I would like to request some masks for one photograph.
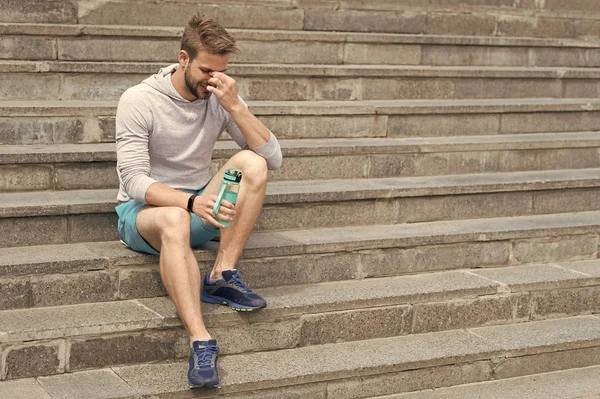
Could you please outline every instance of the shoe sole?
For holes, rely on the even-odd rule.
[[[188,385],[189,389],[208,388],[213,389],[217,389],[221,388],[222,385],[221,384],[217,385],[214,385],[209,383],[201,385],[190,385],[188,382]]]
[[[206,303],[227,305],[231,309],[241,312],[249,312],[257,310],[266,307],[266,305],[261,307],[251,307],[243,305],[238,304],[229,300],[228,299],[216,296],[209,296],[203,293],[201,295],[201,301]]]

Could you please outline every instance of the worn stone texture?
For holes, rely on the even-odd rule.
[[[0,278],[0,310],[26,308],[31,307],[33,303],[32,298],[31,286],[29,278],[26,277],[22,278],[8,278]]]
[[[566,212],[574,212],[591,211],[599,209],[600,205],[600,190],[593,188],[585,189],[580,189],[548,191],[534,193],[533,200],[535,213],[544,214]],[[595,152],[600,155],[600,150]]]
[[[550,18],[522,16],[513,16],[505,15],[498,18],[497,34],[501,36],[522,37],[550,37],[571,38],[575,36],[575,33],[573,21],[568,19]]]
[[[534,317],[546,317],[581,314],[586,313],[598,313],[600,310],[600,287],[588,287],[586,288],[581,288],[558,290],[547,292],[534,293],[533,296],[534,305],[533,309]]]
[[[528,318],[527,310],[529,298],[525,296],[496,296],[498,297],[481,298],[469,300],[460,300],[434,303],[414,304],[414,320],[412,332],[417,333],[431,332],[474,327],[490,324],[506,323]]]
[[[425,65],[456,66],[529,66],[529,49],[516,47],[499,47],[467,46],[435,45],[422,45],[421,50],[422,57],[420,64]]]
[[[67,218],[61,217],[42,216],[38,217],[18,218],[4,218],[0,219],[0,229],[3,233],[0,237],[0,247],[10,247],[36,245],[64,243],[68,241]]]
[[[216,339],[220,347],[220,353],[225,354],[231,354],[249,352],[258,352],[282,349],[287,349],[296,347],[301,339],[301,322],[297,319],[291,320],[282,320],[274,323],[270,322],[266,323],[255,323],[243,325],[235,325],[220,327],[209,327],[211,335]]]
[[[511,292],[521,292],[545,290],[554,290],[560,288],[567,288],[580,286],[594,283],[593,279],[584,275],[552,265],[520,265],[520,266],[497,268],[498,269],[477,270],[471,271],[475,274],[507,285]]]
[[[2,357],[4,360],[4,369],[2,373],[4,379],[12,379],[48,375],[64,372],[65,364],[65,343],[62,339],[45,343],[35,343],[31,344],[10,346],[4,350]]]
[[[239,40],[235,43],[241,50],[240,55],[232,55],[230,61],[236,63],[259,63],[312,64],[337,64],[341,63],[340,51],[341,45],[337,43],[329,43],[313,41],[294,41],[292,46],[288,41],[261,41]]]
[[[71,215],[69,219],[70,232],[69,241],[72,242],[105,241],[118,240],[117,219],[116,213],[102,214],[91,214]]]
[[[73,1],[67,0],[47,0],[42,2],[34,1],[10,0],[4,0],[2,4],[2,9],[0,12],[0,21],[14,23],[18,22],[33,23],[77,23],[77,10],[76,5]]]
[[[51,119],[41,118],[4,117],[6,118],[0,118],[0,144],[12,145],[29,144],[51,144],[53,141],[53,124]]]
[[[554,399],[576,398],[587,399],[599,399],[597,394],[600,390],[600,367],[590,367],[592,368],[577,369],[510,379],[501,379],[493,381],[439,389],[434,391],[426,391],[390,396],[385,399],[440,399],[444,398],[479,399],[487,397],[493,392],[495,398],[510,399],[537,398]]]
[[[562,82],[557,79],[552,81],[544,79],[529,79],[525,78],[517,79],[495,78],[491,79],[461,79],[456,81],[455,94],[454,98],[464,99],[467,98],[471,99],[476,98],[519,98],[538,97],[563,98],[563,93]]]
[[[53,167],[46,165],[2,165],[0,168],[0,192],[27,191],[53,189]]]
[[[405,371],[398,373],[393,373],[332,381],[327,384],[327,399],[359,399],[383,395],[444,387],[490,380],[492,371],[490,362],[482,361],[468,364],[435,367],[426,369]]]
[[[509,325],[489,327],[480,327],[470,330],[477,336],[489,342],[493,342],[495,346],[507,354],[512,354],[518,352],[519,356],[549,352],[553,352],[597,346],[600,341],[600,319],[592,316],[581,316],[530,323],[524,323]]]
[[[587,131],[593,131],[600,121],[600,112],[581,112],[529,113],[510,113],[501,115],[501,133],[515,134],[522,133],[566,132]]]
[[[252,287],[259,288],[295,284],[307,284],[331,281],[350,280],[357,278],[359,274],[360,255],[354,253],[335,253],[337,254],[310,255],[283,257],[272,257],[264,259],[242,259],[237,266],[244,276],[244,280]]]
[[[456,79],[444,78],[427,78],[399,77],[392,79],[386,79],[362,78],[360,89],[360,96],[356,98],[334,98],[348,100],[354,99],[369,100],[408,99],[448,99],[459,98],[456,92],[456,88],[458,83]],[[487,93],[492,94],[493,90],[488,90]]]
[[[139,397],[134,390],[130,387],[111,370],[105,369],[78,372],[49,377],[42,377],[37,380],[43,387],[54,399],[133,399]]]
[[[377,308],[311,315],[303,317],[301,332],[300,346],[315,345],[321,344],[380,338],[410,334],[412,318],[412,309],[407,305]]]
[[[113,188],[119,188],[119,182],[115,163],[111,162],[94,162],[83,164],[60,164],[55,166],[56,174],[55,180],[56,189],[61,190],[90,189]]]
[[[426,29],[427,19],[427,15],[423,13],[415,13],[407,12],[403,13],[375,12],[368,12],[349,10],[328,11],[322,10],[306,10],[304,20],[304,30],[331,30],[338,31],[371,32],[408,33],[424,33]]]
[[[159,268],[151,267],[153,268],[133,269],[129,268],[121,270],[119,273],[119,299],[130,299],[150,297],[161,296],[166,296],[167,292],[162,283]]]
[[[163,39],[155,38],[148,40],[143,38],[137,40],[120,38],[119,40],[98,38],[88,38],[87,40],[64,38],[58,40],[58,59],[65,60],[109,61],[154,62],[176,62],[181,40],[176,38],[172,39]]]
[[[365,43],[345,43],[343,60],[345,64],[382,64],[405,65],[417,65],[421,64],[421,46],[415,45],[392,45]]]
[[[116,282],[114,276],[107,272],[101,271],[97,272],[92,272],[69,274],[38,276],[31,277],[31,283],[33,306],[41,307],[46,306],[54,306],[94,302],[102,302],[116,299]]]
[[[352,138],[375,137],[384,137],[386,134],[386,128],[387,116],[383,115],[379,116],[371,115],[346,115],[323,116],[283,115],[281,116],[260,116],[259,119],[279,138],[285,139],[288,138]]]
[[[43,388],[33,377],[28,379],[22,379],[11,381],[6,381],[1,383],[0,399],[52,399],[48,393]]]
[[[494,368],[494,377],[498,379],[518,377],[524,375],[546,373],[555,371],[593,366],[600,364],[600,348],[596,347],[582,349],[540,354],[528,356],[516,357],[510,357],[502,360]]]
[[[397,249],[366,251],[361,253],[362,272],[369,277],[379,277],[383,276],[452,269],[496,266],[508,264],[510,253],[510,244],[506,242],[492,242],[488,243],[464,243],[435,246],[426,246],[404,249]]]
[[[0,312],[0,326],[2,333],[0,337],[4,341],[14,342],[61,338],[68,336],[119,333],[119,332],[159,327],[163,322],[158,315],[135,302],[127,301],[113,301],[109,303],[93,303],[59,307],[37,308]]]
[[[75,339],[70,340],[69,347],[69,371],[79,370],[89,368],[99,368],[121,364],[136,364],[171,359],[175,357],[176,347],[181,334],[174,330],[165,331],[150,331],[125,335],[107,336],[99,338]]]
[[[4,73],[3,78],[0,82],[0,96],[4,101],[11,100],[29,100],[33,99],[38,100],[55,100],[59,98],[60,80],[59,76],[55,74],[25,73]]]
[[[500,125],[500,116],[497,114],[476,114],[470,115],[457,114],[437,115],[396,115],[388,117],[388,137],[433,137],[479,135],[490,135],[495,134],[499,131]]]
[[[78,73],[76,74],[65,74],[61,86],[61,100],[78,100],[82,101],[99,100],[118,100],[124,91],[131,87],[141,83],[141,81],[147,78],[149,74],[128,74]]]
[[[369,155],[349,155],[345,156],[300,157],[286,157],[281,169],[272,171],[269,177],[273,180],[318,180],[329,179],[333,177],[337,179],[356,179],[368,177],[369,171],[370,159]]]
[[[14,36],[15,37],[3,36],[2,40],[0,43],[0,59],[14,59],[27,60],[49,60],[54,58],[53,41],[42,37]]]
[[[582,260],[596,257],[598,252],[598,235],[581,235],[579,236],[567,236],[526,240],[518,240],[513,243],[513,258],[516,263],[544,263],[558,261]]]
[[[471,35],[476,36],[492,35],[496,28],[496,20],[495,16],[478,14],[438,14],[432,13],[427,15],[427,28],[426,33],[431,34]]]

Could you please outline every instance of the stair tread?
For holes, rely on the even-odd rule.
[[[267,41],[280,40],[340,42],[349,42],[392,44],[437,44],[460,45],[559,47],[596,48],[600,47],[600,43],[588,40],[561,38],[540,38],[505,36],[474,36],[388,33],[321,31],[231,28],[227,30],[238,40],[263,40]],[[0,23],[0,35],[57,36],[63,36],[77,38],[88,36],[117,38],[180,38],[182,33],[182,27],[156,26],[72,24],[52,24],[8,23]]]
[[[370,399],[440,399],[444,398],[479,399],[538,399],[542,398],[549,399],[596,399],[600,397],[600,365],[591,367],[579,368],[498,380],[447,387],[408,393],[366,398]]]
[[[476,193],[559,189],[570,188],[598,187],[600,180],[600,169],[590,168],[584,169],[554,170],[431,176],[353,179],[281,181],[272,182],[268,185],[265,204],[276,204],[306,202],[335,201],[403,197],[411,197],[429,195],[456,195]],[[10,193],[0,193],[0,217],[14,217],[97,212],[113,212],[116,204],[117,189],[92,189],[94,190],[37,191]]]
[[[555,148],[559,149],[592,147],[600,145],[600,132],[568,132],[564,133],[548,133],[478,136],[461,136],[414,138],[347,138],[317,139],[283,139],[279,140],[284,156],[309,156],[399,153],[460,152],[478,150],[488,151],[507,150],[526,150]],[[16,145],[0,145],[0,164],[52,163],[116,161],[116,147],[114,143],[93,143],[91,144],[38,144]],[[217,141],[213,157],[230,156],[230,152],[240,150],[236,143],[229,141]]]
[[[559,214],[448,221],[428,222],[397,225],[381,225],[322,228],[274,232],[258,232],[251,235],[242,255],[242,259],[327,253],[357,250],[468,242],[483,242],[501,239],[516,239],[526,237],[545,237],[547,231],[557,230],[554,235],[595,233],[600,225],[600,211]],[[159,260],[156,256],[138,253],[126,248],[118,241],[28,246],[25,250],[20,247],[0,248],[0,276],[22,275],[40,273],[72,272],[101,269],[116,266],[152,264]],[[210,241],[201,249],[195,251],[196,259],[201,262],[214,260],[214,251],[219,244]]]
[[[467,363],[507,355],[512,357],[599,346],[600,338],[600,318],[593,316],[579,316],[567,318],[509,325],[476,328],[342,343],[320,345],[291,349],[225,356],[219,362],[223,383],[222,394],[360,377],[453,364]],[[58,384],[76,384],[79,378],[90,380],[90,374],[98,375],[105,374],[130,392],[142,395],[188,393],[186,376],[187,360],[173,362],[127,366],[39,378],[38,382],[46,388]],[[107,382],[105,378],[96,378],[93,383]],[[1,387],[12,382],[0,382]]]
[[[337,65],[321,64],[229,64],[228,72],[234,75],[270,76],[279,75],[284,75],[288,77],[300,76],[304,78],[308,76],[351,77],[355,76],[366,77],[447,77],[488,78],[539,78],[562,79],[597,79],[600,75],[600,68],[554,67],[469,66],[376,65],[352,64]],[[0,60],[0,72],[9,73],[61,73],[115,73],[153,74],[169,64],[162,62],[122,62],[100,61],[36,61]]]
[[[554,264],[539,264],[508,267],[429,272],[412,275],[384,277],[271,287],[258,290],[268,301],[268,307],[256,313],[241,315],[223,306],[217,305],[203,305],[204,320],[209,327],[238,325],[248,323],[269,323],[310,314],[422,303],[477,298],[493,295],[594,286],[600,285],[600,260],[589,260]],[[162,328],[182,325],[173,304],[168,297],[150,298],[0,311],[0,342],[13,342],[39,340],[87,335],[132,332],[148,328]]]
[[[405,114],[470,113],[482,112],[493,113],[517,112],[588,111],[600,110],[600,99],[594,98],[525,98],[523,99],[482,99],[478,100],[468,99],[444,100],[366,100],[344,101],[248,101],[249,106],[257,115],[276,115],[293,113],[298,115],[373,114]],[[97,114],[106,115],[114,115],[119,101],[53,101],[30,100],[26,101],[0,101],[0,109],[5,116],[76,116]]]

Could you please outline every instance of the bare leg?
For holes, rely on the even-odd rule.
[[[211,338],[203,322],[199,295],[200,289],[200,274],[198,265],[189,243],[191,215],[185,210],[178,207],[156,207],[146,206],[138,213],[136,221],[138,230],[144,239],[154,248],[160,251],[160,272],[163,283],[176,307],[178,313],[182,320],[190,338],[190,343],[199,340],[207,340]]]
[[[218,193],[225,170],[229,168],[236,168],[242,170],[243,175],[238,196],[238,200],[235,207],[236,214],[229,228],[221,228],[221,234],[219,250],[210,278],[214,280],[222,278],[221,271],[234,269],[253,228],[260,214],[266,192],[267,174],[266,162],[263,158],[251,151],[245,150],[234,155],[213,178],[204,191],[202,195],[209,195]]]

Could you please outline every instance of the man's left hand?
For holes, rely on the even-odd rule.
[[[238,97],[237,88],[235,80],[224,73],[220,72],[210,72],[211,77],[208,81],[212,86],[207,86],[207,90],[217,96],[219,102],[224,109],[230,113],[242,105]]]

